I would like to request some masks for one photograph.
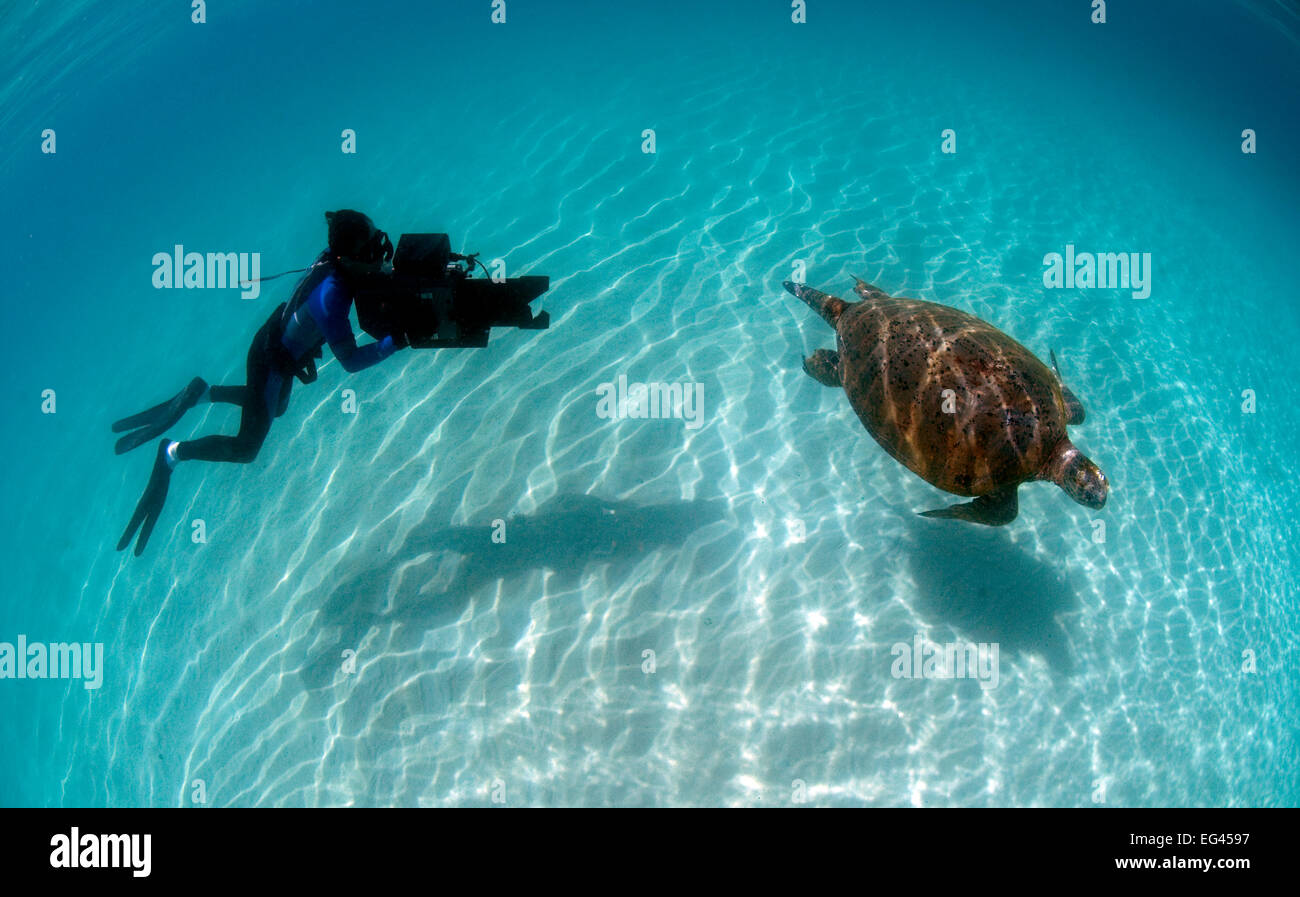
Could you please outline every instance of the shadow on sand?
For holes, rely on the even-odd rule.
[[[1011,543],[1008,531],[956,522],[919,520],[907,524],[908,532],[900,546],[908,558],[918,590],[916,609],[928,623],[948,623],[964,638],[978,642],[998,642],[1000,655],[1025,654],[1043,657],[1054,673],[1070,674],[1076,665],[1068,634],[1059,617],[1079,607],[1079,601],[1060,570]]]
[[[394,643],[414,647],[425,632],[456,621],[476,590],[490,583],[545,568],[558,576],[561,588],[575,584],[589,567],[600,564],[630,567],[646,553],[660,547],[682,545],[690,533],[723,518],[725,503],[719,500],[698,500],[643,506],[578,494],[567,494],[552,498],[531,515],[513,517],[505,521],[505,542],[493,543],[491,521],[477,525],[441,527],[434,510],[412,529],[400,548],[385,560],[356,573],[335,587],[323,602],[317,628],[339,630],[339,637],[323,649],[319,644],[311,649],[313,656],[300,672],[307,689],[329,687],[340,665],[342,648],[355,646],[373,625],[395,625]],[[445,587],[430,589],[449,568],[449,561],[455,570]]]

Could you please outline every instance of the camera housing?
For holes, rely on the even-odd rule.
[[[401,334],[413,348],[485,347],[492,326],[536,330],[549,328],[549,314],[544,311],[534,315],[529,304],[549,289],[549,276],[527,276],[497,280],[472,278],[473,258],[452,254],[447,234],[402,234],[393,257],[392,269],[370,273],[355,284],[355,304],[361,329],[376,339]]]

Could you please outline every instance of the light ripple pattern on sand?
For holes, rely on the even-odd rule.
[[[896,71],[875,72],[869,92],[851,67],[819,72],[722,64],[656,86],[658,154],[639,153],[640,116],[614,99],[637,86],[631,76],[564,119],[521,108],[506,118],[519,150],[481,163],[491,189],[463,201],[442,225],[476,248],[497,247],[513,273],[551,273],[549,332],[498,332],[486,351],[410,353],[353,378],[327,362],[314,388],[300,388],[253,467],[182,466],[175,501],[154,539],[151,580],[113,568],[99,626],[120,656],[136,656],[125,691],[71,704],[62,725],[87,747],[70,754],[64,781],[101,801],[185,805],[197,779],[214,805],[529,805],[788,805],[798,781],[817,805],[1092,805],[1163,805],[1275,803],[1279,770],[1295,760],[1293,681],[1241,675],[1241,651],[1256,647],[1273,673],[1296,668],[1293,559],[1295,486],[1267,447],[1295,425],[1293,409],[1250,418],[1236,412],[1240,388],[1273,382],[1277,344],[1245,323],[1275,315],[1262,295],[1214,299],[1253,273],[1179,197],[1176,174],[1154,174],[1121,139],[1096,143],[1087,176],[1064,176],[1054,145],[1070,122],[1026,114],[968,84],[952,95],[999,115],[978,151],[943,157],[913,125],[926,94]],[[1024,488],[1020,520],[1004,531],[965,529],[911,516],[946,500],[874,446],[843,398],[800,372],[799,357],[834,340],[825,324],[779,289],[798,259],[815,285],[845,293],[857,273],[891,291],[956,305],[999,325],[1043,356],[1053,346],[1090,415],[1075,439],[1111,476],[1112,502],[1098,519],[1043,484]],[[1117,291],[1044,291],[1040,257],[1069,241],[1087,248],[1157,247],[1158,290],[1144,303]],[[891,646],[920,634],[934,641],[991,641],[1001,646],[1001,684],[890,678]],[[618,379],[704,385],[705,425],[597,418],[596,387]],[[428,198],[480,161],[456,157],[375,218],[411,221]],[[187,520],[208,520],[210,544],[189,546]],[[341,413],[341,388],[358,390],[359,414]],[[147,626],[121,611],[148,595]],[[507,545],[490,544],[491,522],[506,520]],[[230,425],[229,411],[212,409],[205,426]],[[1106,521],[1107,541],[1094,543],[1092,520]]]

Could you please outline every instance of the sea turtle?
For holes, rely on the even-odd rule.
[[[844,388],[855,411],[871,436],[893,457],[934,486],[960,496],[975,496],[974,501],[924,512],[922,516],[960,519],[992,526],[1009,524],[1018,514],[1017,489],[1022,482],[1050,480],[1085,507],[1100,509],[1106,501],[1109,483],[1103,472],[1070,442],[1065,425],[1084,421],[1084,407],[1050,370],[1025,347],[986,322],[958,309],[916,299],[894,297],[856,277],[854,291],[862,301],[851,303],[806,286],[786,281],[785,288],[820,314],[837,332],[837,353],[822,348],[803,361],[804,371],[824,385]]]

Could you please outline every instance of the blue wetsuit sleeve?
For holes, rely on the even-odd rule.
[[[309,300],[309,309],[316,320],[333,353],[347,372],[356,372],[369,367],[390,356],[396,350],[391,335],[380,341],[358,347],[348,318],[352,297],[331,277],[322,282]]]

